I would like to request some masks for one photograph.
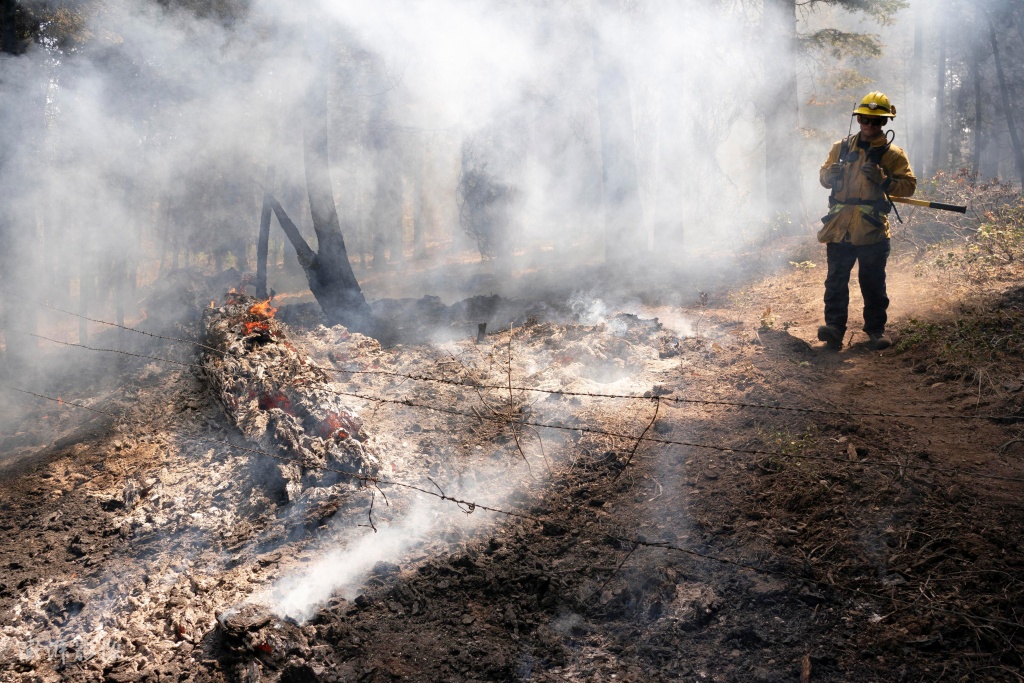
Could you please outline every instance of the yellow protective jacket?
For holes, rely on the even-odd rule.
[[[823,243],[848,241],[855,245],[871,245],[890,237],[890,230],[885,203],[885,192],[894,197],[908,197],[914,195],[917,181],[904,150],[892,144],[882,153],[887,141],[882,135],[871,144],[872,156],[881,155],[880,164],[885,180],[881,186],[868,179],[861,170],[868,161],[868,152],[858,147],[859,134],[850,138],[848,158],[843,174],[830,198],[830,212],[822,218],[823,226],[816,238]],[[819,173],[820,184],[826,188],[833,188],[828,179],[828,168],[840,159],[843,141],[836,141]]]

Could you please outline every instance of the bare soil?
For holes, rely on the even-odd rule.
[[[394,334],[383,348],[337,328],[322,328],[308,309],[292,308],[283,332],[297,353],[332,377],[327,385],[359,418],[374,478],[302,478],[304,489],[282,487],[278,445],[231,421],[199,367],[205,357],[195,345],[135,334],[128,355],[60,347],[43,364],[66,363],[80,371],[25,379],[5,392],[3,410],[18,426],[1,435],[0,680],[7,681],[854,681],[1018,681],[1022,679],[1022,485],[1024,360],[952,364],[939,348],[911,339],[915,320],[946,321],[964,315],[959,303],[969,294],[907,260],[890,268],[894,349],[872,352],[859,332],[836,354],[817,341],[823,268],[792,267],[739,288],[684,280],[664,271],[630,294],[590,289],[587,297],[545,294],[537,276],[500,296],[450,307],[433,300],[382,303]],[[1011,279],[991,284],[982,301],[1018,333],[1024,316],[1024,289]],[[200,322],[154,328],[163,336],[198,340]],[[114,330],[95,347],[124,345],[125,332]],[[477,343],[477,323],[487,317],[489,333]],[[858,296],[853,295],[851,329],[856,329]]]

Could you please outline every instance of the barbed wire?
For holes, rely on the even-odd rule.
[[[44,302],[33,301],[36,305],[92,322],[143,335],[158,339],[189,344],[208,351],[222,355],[228,355],[227,352],[203,344],[197,341],[162,335],[115,323],[98,319],[91,318],[81,314],[65,310]]]
[[[688,398],[660,395],[661,400],[675,403],[719,406],[793,412],[841,417],[875,417],[940,420],[988,420],[1006,422],[1024,422],[1024,416],[1012,414],[1001,415],[993,414],[960,415],[954,414],[902,413],[890,413],[879,411],[855,411],[781,405],[712,399]],[[313,363],[313,367],[329,373],[377,375],[479,389],[508,390],[575,397],[634,400],[649,400],[652,396],[548,389],[533,387],[482,384],[477,382],[469,382],[418,374],[410,374],[378,369],[359,369],[326,367]],[[49,309],[108,326],[160,339],[188,344],[224,356],[230,356],[229,352],[211,347],[197,341],[156,334],[135,328],[89,317],[40,302],[36,303]],[[113,349],[106,349],[113,352],[128,353]]]
[[[511,386],[512,391],[531,392],[576,397],[637,400],[642,401],[656,397],[666,402],[785,411],[847,417],[873,417],[970,420],[979,419],[998,421],[1024,421],[1024,415],[988,415],[984,414],[970,415],[902,413],[888,413],[877,411],[855,411],[789,406],[710,399],[685,398],[659,395],[611,394],[607,393],[546,389],[535,387]],[[357,370],[338,368],[325,368],[317,366],[331,372],[345,374],[385,375],[399,378],[480,389],[509,390],[508,386],[459,381],[422,375],[418,375],[379,370]]]
[[[332,394],[373,402],[426,410],[454,416],[487,421],[499,424],[515,423],[520,425],[603,436],[637,442],[629,456],[630,462],[640,443],[644,442],[672,446],[682,446],[710,450],[780,458],[830,462],[848,465],[857,465],[875,468],[894,468],[899,471],[914,470],[971,478],[1024,483],[1024,478],[965,471],[954,468],[945,468],[929,465],[889,461],[852,460],[840,457],[765,450],[661,438],[647,435],[657,416],[658,410],[656,406],[655,416],[639,436],[581,425],[570,425],[513,418],[508,414],[490,415],[476,411],[471,412],[414,402],[410,399],[393,399],[342,390],[326,384],[325,390]],[[201,371],[206,371],[202,365],[123,351],[118,349],[92,347],[76,343],[56,340],[32,334],[33,336],[64,345],[93,351],[123,354],[138,358],[167,362]],[[655,401],[657,407],[666,397],[632,397],[648,401]]]
[[[601,536],[621,544],[658,549],[674,552],[735,567],[742,570],[803,583],[811,583],[822,589],[831,589],[879,601],[893,603],[907,607],[917,607],[917,603],[889,595],[885,595],[838,583],[822,581],[815,578],[769,568],[676,545],[666,541],[650,541],[645,538],[625,536],[601,530]],[[392,486],[418,492],[456,505],[468,515],[478,510],[490,512],[508,518],[532,522],[544,526],[557,528],[569,533],[583,533],[584,529],[531,514],[515,511],[464,499],[448,494],[432,480],[438,492],[412,483],[355,473],[325,465],[312,465],[317,469],[338,473],[368,487]],[[926,609],[958,618],[1019,629],[1024,627],[1024,623],[972,614],[968,612],[927,605]],[[243,446],[219,439],[192,436],[194,442],[223,445],[238,451],[261,455],[310,468],[308,463],[260,449]],[[4,388],[54,402],[62,406],[79,408],[118,419],[122,416],[78,403],[0,384]]]

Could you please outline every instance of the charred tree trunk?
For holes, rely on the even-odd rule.
[[[1011,139],[1018,176],[1024,186],[1024,155],[1016,127],[1007,84],[999,52],[995,27],[990,18],[988,24],[990,38],[1003,107]]]
[[[273,187],[275,172],[275,167],[272,163],[267,166],[264,188],[262,210],[258,236],[256,257],[257,263],[255,280],[256,296],[261,299],[268,299],[267,273],[270,229],[272,212],[271,199],[271,192]]]
[[[318,251],[311,257],[312,252],[297,230],[285,230],[298,255],[311,290],[331,324],[342,324],[356,331],[372,334],[373,317],[350,264],[333,195],[329,171],[326,60],[328,41],[323,29],[311,19],[308,39],[312,57],[314,74],[306,100],[304,116],[304,139],[303,152],[308,196],[312,221],[318,244]],[[287,216],[275,201],[274,209],[284,229]]]

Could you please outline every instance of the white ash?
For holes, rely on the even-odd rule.
[[[341,483],[358,486],[362,477],[373,476],[379,468],[379,460],[366,443],[367,438],[358,415],[330,386],[332,377],[288,341],[284,326],[271,317],[254,314],[256,299],[238,294],[224,307],[206,309],[203,316],[204,344],[216,350],[204,352],[203,369],[212,390],[232,420],[247,438],[263,450],[282,455],[273,464],[287,500],[296,500],[309,486],[329,486]],[[340,330],[337,335],[344,333],[346,341],[336,340],[337,347],[357,354],[376,343],[367,338]]]

